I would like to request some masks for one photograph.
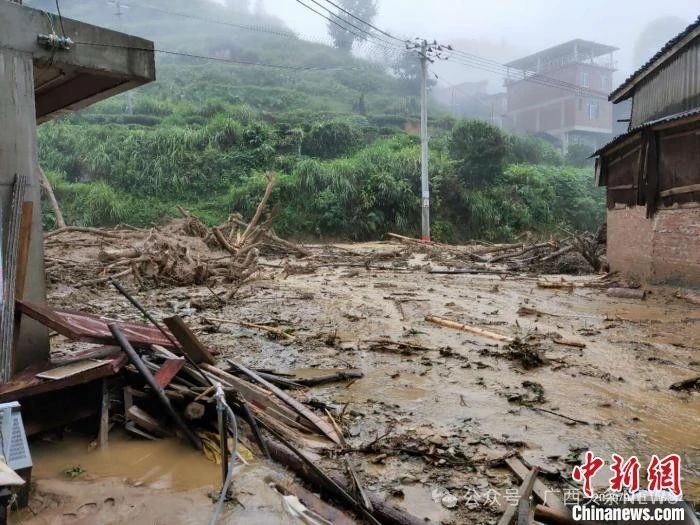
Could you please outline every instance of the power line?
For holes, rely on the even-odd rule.
[[[520,80],[528,81],[572,91],[594,97],[601,98],[606,98],[605,95],[578,85],[532,71],[524,70],[525,75],[522,77],[511,77],[509,67],[494,60],[461,51],[448,47],[447,52],[451,54],[454,59],[455,55],[469,63],[464,65],[475,67],[475,63],[491,68],[496,68],[498,71],[490,71],[501,75],[509,80],[522,81]]]
[[[504,66],[498,65],[492,65],[474,60],[460,57],[460,58],[453,57],[452,62],[469,67],[496,74],[507,80],[516,81],[522,81],[534,83],[544,86],[591,97],[604,99],[608,98],[604,94],[573,84],[542,75],[533,75],[520,78],[510,76]]]
[[[331,0],[324,0],[328,3],[332,5],[344,13],[348,15],[354,19],[362,23],[384,35],[397,41],[403,43],[407,40],[398,38],[383,30],[377,27],[357,16],[342,7]]]
[[[313,8],[313,7],[306,4],[300,0],[294,0],[298,3],[309,10],[345,31],[355,36],[362,41],[368,41],[367,36],[355,32]],[[387,49],[392,49],[396,50],[400,49],[394,44],[385,41],[380,39],[384,44],[380,44],[372,40],[370,44]],[[362,31],[367,35],[374,38],[378,38],[370,33],[360,29]],[[343,22],[347,23],[353,27],[357,27],[352,24],[340,18]],[[320,6],[324,9],[330,12],[327,8]],[[317,4],[319,3],[314,0],[310,0]],[[335,17],[339,16],[331,12]]]
[[[344,70],[359,70],[362,68],[356,67],[341,67],[331,66],[327,67],[309,66],[295,66],[280,64],[276,64],[224,58],[206,55],[201,55],[162,49],[153,49],[144,47],[128,46],[100,43],[75,41],[75,45],[83,45],[124,49],[138,51],[143,51],[183,57],[211,60],[239,65],[254,66],[299,71],[321,71]]]
[[[299,39],[298,35],[293,33],[275,29],[268,26],[261,26],[241,24],[215,19],[198,15],[190,14],[168,10],[151,5],[130,2],[133,6],[155,11],[174,16],[202,21],[251,31],[265,33],[287,38],[295,39]]]

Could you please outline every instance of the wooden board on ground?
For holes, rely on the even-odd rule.
[[[36,377],[44,379],[54,380],[63,379],[97,367],[108,365],[110,361],[102,360],[85,359],[87,360],[78,361],[38,373]]]
[[[185,353],[196,363],[200,363],[205,362],[213,365],[217,362],[210,352],[202,344],[179,316],[168,317],[162,320],[181,345],[181,350]]]

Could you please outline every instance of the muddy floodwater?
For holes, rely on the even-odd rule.
[[[645,472],[650,456],[677,453],[682,457],[682,486],[687,499],[700,500],[700,393],[669,390],[671,384],[700,375],[700,308],[676,297],[674,288],[654,287],[646,300],[610,298],[598,288],[545,289],[537,286],[538,276],[446,275],[427,273],[428,261],[416,254],[399,270],[317,264],[311,273],[270,272],[242,290],[230,304],[216,305],[205,287],[155,289],[139,293],[137,298],[159,317],[180,314],[205,343],[256,368],[312,374],[314,368],[356,368],[365,372],[362,379],[309,388],[299,396],[301,400],[322,402],[337,413],[351,450],[346,454],[368,488],[434,523],[495,523],[493,511],[468,501],[469,493],[504,492],[520,483],[498,460],[516,451],[527,461],[570,480],[572,466],[588,448],[609,461],[612,453],[638,456]],[[85,443],[52,444],[34,449],[36,478],[51,480],[73,463],[82,465],[91,477],[123,479],[130,491],[137,485],[153,493],[198,495],[197,512],[212,509],[205,492],[218,482],[218,467],[201,461],[183,445],[175,442],[137,443],[116,441],[108,453],[81,454]],[[50,301],[57,306],[77,308],[121,319],[139,319],[126,302],[107,287],[81,288],[53,284]],[[425,315],[435,315],[505,335],[532,341],[543,362],[531,368],[512,358],[504,343],[429,323]],[[276,326],[294,335],[294,340],[272,340],[265,333],[235,324],[240,320]],[[385,338],[413,343],[426,349],[402,353],[383,351],[371,342]],[[374,243],[350,246],[356,252],[373,253],[395,249],[395,245]],[[449,509],[442,502],[444,493],[455,495],[460,503]],[[331,456],[322,462],[330,470],[343,467]],[[583,348],[554,343],[562,338],[585,344]],[[433,444],[430,452],[412,453],[418,444]],[[236,481],[234,490],[243,495],[251,489]],[[594,276],[564,278],[589,282]],[[269,258],[268,265],[283,267],[280,261]],[[596,479],[605,486],[609,472]],[[25,523],[41,523],[40,514]]]

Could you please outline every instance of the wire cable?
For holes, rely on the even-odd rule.
[[[524,70],[524,77],[510,77],[511,68],[494,60],[470,53],[464,52],[453,48],[445,51],[454,57],[456,56],[471,63],[478,63],[488,67],[494,67],[499,69],[498,73],[504,75],[510,80],[526,80],[532,77],[537,77],[538,81],[546,82],[554,87],[556,85],[589,95],[595,97],[605,97],[605,95],[593,90],[559,79],[528,70]]]
[[[64,26],[59,4],[59,0],[55,0],[55,2],[59,19],[61,30],[62,36],[65,37],[65,33]]]
[[[299,4],[335,25],[339,27],[343,30],[357,37],[361,41],[367,40],[367,37],[361,34],[359,34],[346,27],[342,25],[336,21],[313,8],[313,7],[306,4],[300,0],[294,0]],[[397,50],[400,49],[392,44],[391,47],[374,42],[371,42],[373,45],[387,49],[392,49]]]
[[[198,15],[172,11],[151,5],[131,2],[131,6],[137,7],[179,17],[202,21],[251,31],[265,33],[277,36],[299,40],[299,36],[294,33],[275,29],[268,26],[260,26],[241,24],[211,18]]]
[[[345,24],[365,34],[370,38],[373,38],[377,41],[389,46],[398,47],[395,43],[385,40],[377,36],[363,28],[360,27],[345,19],[339,15],[323,5],[316,0],[309,0],[327,12],[332,16],[338,19]],[[366,39],[368,37],[362,37]]]
[[[331,0],[324,0],[328,3],[332,5],[344,13],[348,15],[354,19],[362,23],[384,35],[395,40],[399,42],[405,43],[407,39],[400,39],[362,19],[358,17],[349,11],[345,9]]]
[[[536,74],[520,78],[511,76],[501,67],[493,65],[488,65],[481,62],[473,61],[464,58],[458,59],[453,57],[452,62],[472,68],[478,69],[498,75],[509,81],[524,81],[538,84],[544,86],[574,93],[580,96],[587,96],[593,98],[607,99],[607,96],[603,93],[592,90],[573,84],[565,82],[561,82],[546,76]]]
[[[318,66],[295,66],[280,64],[276,64],[224,58],[206,55],[201,55],[162,49],[153,49],[144,47],[126,46],[115,44],[75,41],[75,45],[83,45],[124,49],[157,53],[176,56],[191,58],[210,60],[240,65],[264,67],[296,71],[321,71],[344,70],[359,70],[359,67],[348,67],[332,66],[326,67]]]

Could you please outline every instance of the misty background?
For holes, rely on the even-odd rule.
[[[379,0],[375,25],[397,36],[411,38],[416,36],[452,45],[456,48],[504,63],[575,38],[580,38],[618,47],[616,54],[619,69],[614,76],[614,86],[620,83],[654,54],[664,43],[677,34],[700,15],[700,2],[696,0],[674,0],[663,2],[656,0],[626,0],[614,2],[606,0],[567,1],[553,0],[495,0],[487,2],[471,0]],[[319,38],[327,37],[327,22],[311,13],[293,0],[251,0],[251,5],[283,20],[292,29],[303,35]],[[471,70],[451,63],[436,63],[433,68],[444,80],[453,83],[489,79],[489,90],[502,90],[502,83],[497,76],[475,69]]]
[[[619,47],[613,88],[698,16],[698,0],[605,2],[504,1],[322,0],[59,0],[61,15],[154,40],[156,50],[156,81],[39,127],[39,162],[50,180],[69,224],[90,226],[159,224],[179,215],[176,206],[183,206],[209,224],[221,224],[231,213],[252,214],[265,188],[269,170],[278,173],[272,197],[276,212],[275,228],[280,234],[302,239],[381,239],[390,231],[416,237],[420,229],[420,65],[415,51],[407,54],[400,40],[387,47],[377,43],[383,36],[347,43],[347,32],[329,31],[329,21],[299,3],[339,14],[332,5],[369,9],[372,23],[400,39],[422,37],[479,57],[473,60],[457,53],[431,64],[429,109],[431,213],[433,239],[452,243],[476,239],[507,241],[525,233],[545,237],[568,231],[595,231],[605,219],[605,192],[594,183],[591,153],[614,134],[626,132],[625,114],[609,119],[619,125],[589,140],[566,141],[545,129],[517,129],[504,123],[502,64],[555,45],[579,38]],[[584,101],[576,84],[543,91],[553,97],[578,97],[578,114],[588,122],[600,116],[606,94]],[[61,32],[56,0],[25,0],[25,4],[47,11],[47,31]],[[47,230],[54,225],[51,210],[44,211]],[[460,108],[455,91],[465,95]],[[528,86],[547,87],[528,80]]]

